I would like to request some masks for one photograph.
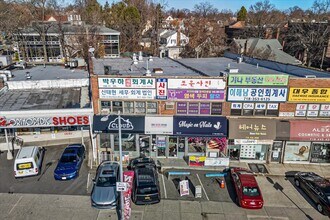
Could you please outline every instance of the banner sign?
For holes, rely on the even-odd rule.
[[[155,78],[98,78],[98,82],[99,88],[148,88],[155,89]]]
[[[330,102],[330,88],[290,88],[289,96],[288,101],[311,102]]]
[[[209,100],[224,101],[225,97],[225,91],[223,90],[183,90],[173,89],[169,89],[168,92],[168,99],[171,100]]]
[[[274,140],[276,136],[276,120],[268,119],[229,119],[229,139],[244,139],[265,140]]]
[[[330,121],[317,121],[297,120],[293,120],[295,121],[290,121],[290,140],[301,141],[330,141]]]
[[[114,115],[108,116],[95,115],[94,118],[93,122],[93,126],[94,132],[99,133],[118,133],[119,127],[118,120],[119,120],[118,116]],[[140,133],[144,134],[145,120],[144,116],[128,116],[122,115],[120,116],[121,120],[121,129],[122,133]]]
[[[157,93],[156,95],[156,99],[160,99],[163,100],[167,99],[167,79],[163,78],[165,79],[158,78],[156,84]]]
[[[156,90],[154,89],[99,89],[99,97],[105,99],[155,99],[156,94]]]
[[[180,196],[189,195],[189,184],[188,180],[183,180],[179,182],[180,188]]]
[[[189,166],[204,166],[205,161],[206,157],[204,156],[189,156]]]
[[[225,89],[226,85],[226,82],[222,79],[205,79],[207,78],[201,79],[178,79],[174,78],[176,79],[168,79],[168,89],[197,89],[218,90]]]
[[[228,88],[227,99],[227,101],[244,101],[263,102],[285,102],[287,98],[287,88],[247,88],[231,87],[233,88]]]
[[[145,117],[145,134],[173,134],[173,117]]]
[[[133,183],[134,175],[134,171],[124,171],[123,174],[123,178],[124,182],[128,183],[128,190],[123,193],[124,201],[124,218],[125,220],[129,220],[131,216],[131,198]]]
[[[231,86],[253,86],[257,85],[266,86],[286,86],[288,83],[289,76],[287,75],[274,75],[262,74],[258,75],[244,74],[229,74],[228,79],[228,85]]]
[[[9,128],[30,127],[44,127],[65,126],[87,125],[89,125],[90,124],[89,117],[90,116],[84,115],[82,116],[66,116],[44,117],[35,117],[15,118],[11,118],[1,117],[0,115],[0,128]]]
[[[218,136],[222,137],[227,136],[227,121],[226,117],[213,117],[207,116],[209,117],[203,116],[199,117],[187,116],[174,116],[173,119],[173,134],[180,135],[195,135],[214,136]]]
[[[225,158],[220,157],[214,158],[209,158],[209,157],[205,159],[204,167],[205,166],[224,166],[228,167],[229,165],[229,158],[223,157]]]

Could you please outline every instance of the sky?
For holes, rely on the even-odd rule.
[[[167,10],[173,7],[176,8],[181,9],[186,8],[193,11],[194,5],[207,1],[220,11],[223,9],[229,9],[234,12],[238,11],[243,5],[248,10],[250,6],[254,4],[259,1],[264,1],[262,0],[154,0],[154,2],[167,2]],[[298,6],[303,9],[305,10],[312,7],[314,0],[270,0],[270,3],[274,5],[277,9],[281,10],[285,10],[291,7]],[[111,4],[113,2],[118,2],[118,0],[109,0],[107,1]],[[98,0],[103,6],[106,0]]]

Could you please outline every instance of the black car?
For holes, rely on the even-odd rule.
[[[135,177],[133,182],[132,199],[133,202],[138,205],[154,204],[160,202],[160,191],[157,172],[156,167],[154,163],[143,163],[141,164],[135,164],[134,169],[134,171]]]
[[[294,181],[296,186],[300,188],[316,203],[317,209],[319,212],[328,215],[330,214],[330,181],[312,172],[299,172],[295,174]]]
[[[134,170],[136,166],[142,166],[144,164],[151,166],[156,166],[154,160],[152,158],[146,157],[139,157],[137,158],[132,159],[129,161],[129,165],[126,167],[130,170]]]

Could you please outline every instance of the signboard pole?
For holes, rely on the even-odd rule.
[[[123,182],[123,172],[122,155],[122,142],[121,137],[122,139],[121,132],[121,120],[120,111],[118,111],[118,126],[119,144],[119,154],[120,160],[120,181]],[[123,191],[121,191],[120,194],[120,206],[121,220],[125,219],[124,218],[124,211],[123,213],[124,208]]]
[[[4,132],[5,130],[5,136],[8,150],[7,155],[7,160],[12,160],[13,158],[13,156],[10,150],[9,142],[8,137],[7,130],[5,127]]]

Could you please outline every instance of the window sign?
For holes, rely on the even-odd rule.
[[[307,111],[307,117],[317,117],[318,115],[318,111]]]
[[[178,102],[177,105],[177,114],[187,114],[188,112],[187,107],[188,109],[188,103],[186,102]]]
[[[188,106],[188,114],[198,114],[199,112],[199,103],[189,103]]]
[[[212,103],[211,114],[212,115],[221,115],[222,113],[222,103]]]
[[[308,106],[307,104],[297,104],[296,109],[298,111],[306,111]]]
[[[288,101],[311,102],[330,102],[330,88],[290,88],[290,91]]]
[[[231,109],[242,109],[242,103],[231,103]]]
[[[154,89],[99,89],[99,96],[100,98],[109,99],[155,99],[156,94],[156,90]]]
[[[267,109],[270,110],[277,110],[279,105],[278,103],[268,103],[267,105]]]
[[[272,102],[285,102],[287,97],[287,88],[241,88],[237,87],[235,88],[231,87],[233,88],[228,88],[227,100],[230,101],[246,101],[263,102],[267,101]]]
[[[224,101],[225,97],[225,91],[223,90],[183,90],[173,89],[169,89],[168,92],[168,99],[171,100],[209,100],[220,101]]]
[[[260,74],[256,75],[238,74],[229,74],[228,79],[228,85],[243,86],[241,85],[252,86],[256,85],[271,86],[285,86],[288,84],[288,80],[289,76],[287,75],[276,75]]]
[[[308,106],[308,110],[314,111],[318,111],[320,108],[320,104],[309,104]]]
[[[266,109],[266,103],[256,103],[255,105],[255,109],[262,110]]]
[[[211,104],[209,103],[200,103],[200,112],[198,113],[203,114],[207,114],[209,115],[211,111]]]
[[[243,109],[254,109],[254,103],[243,103]]]

